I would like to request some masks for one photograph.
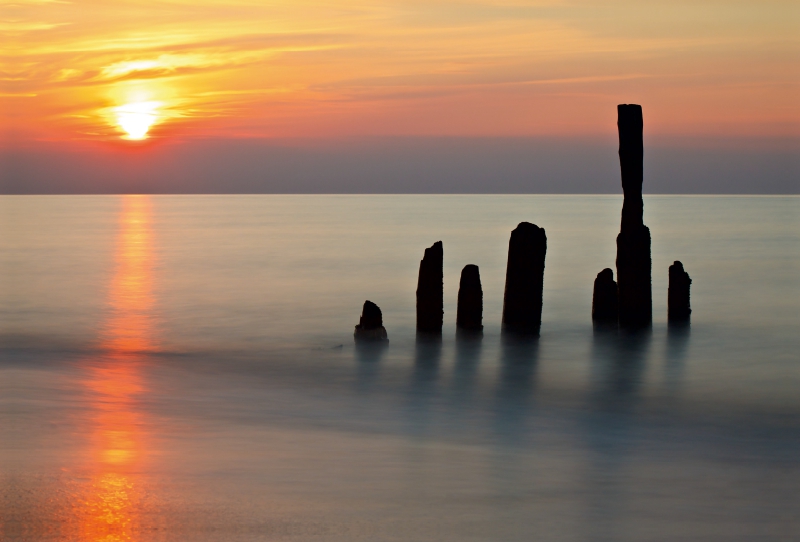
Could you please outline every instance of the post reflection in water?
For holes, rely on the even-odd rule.
[[[664,375],[666,391],[669,396],[674,398],[678,396],[682,383],[686,359],[688,351],[691,329],[689,323],[679,322],[676,323],[672,322],[668,325],[665,359]]]
[[[413,435],[422,436],[428,432],[431,419],[432,410],[439,392],[437,385],[440,375],[442,352],[442,337],[434,334],[418,333],[416,337],[413,366],[410,385],[407,396],[408,406],[407,410],[410,416],[410,429]]]
[[[522,335],[505,332],[501,338],[500,364],[494,408],[495,419],[494,430],[497,438],[506,446],[515,446],[522,443],[529,433],[527,426],[532,408],[533,396],[535,389],[539,355],[539,337]]]
[[[386,343],[381,342],[375,343],[356,342],[355,346],[356,372],[356,392],[362,395],[367,395],[374,391],[373,388],[377,381],[380,373],[381,365],[381,361],[388,347]]]
[[[586,526],[585,540],[595,541],[620,540],[625,536],[620,527],[621,522],[631,514],[631,507],[635,505],[624,481],[631,478],[629,472],[631,459],[638,444],[639,430],[635,422],[636,408],[641,400],[641,389],[652,341],[652,331],[627,332],[605,329],[595,329],[592,342],[591,361],[590,390],[586,412],[580,421],[581,429],[589,455],[586,477],[587,515],[591,520]]]
[[[454,405],[454,412],[459,415],[474,402],[476,394],[476,388],[482,351],[482,333],[471,333],[460,330],[456,333],[455,354],[455,361],[452,384],[452,398]]]
[[[144,354],[153,348],[153,303],[152,280],[153,260],[151,222],[151,202],[148,196],[123,196],[118,238],[115,250],[115,271],[108,295],[109,313],[101,335],[99,357],[85,360],[86,383],[90,404],[90,419],[86,421],[91,428],[89,463],[91,484],[84,499],[80,530],[82,540],[110,542],[135,540],[143,493],[141,474],[147,448],[147,419],[137,406],[138,397],[147,392],[147,386],[143,376]]]

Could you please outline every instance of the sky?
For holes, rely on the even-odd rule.
[[[0,193],[238,192],[499,192],[612,193],[620,191],[616,161],[616,103],[641,103],[645,114],[646,191],[660,193],[798,193],[800,189],[800,4],[794,0],[729,1],[447,0],[163,0],[25,0],[0,3],[2,149]]]

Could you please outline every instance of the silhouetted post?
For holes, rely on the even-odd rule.
[[[510,235],[503,312],[503,328],[508,331],[538,335],[541,322],[544,268],[547,245],[545,230],[527,222],[521,222]]]
[[[427,333],[441,333],[443,322],[443,247],[442,242],[438,241],[425,250],[424,256],[420,263],[417,289],[416,293],[417,303],[417,331]]]
[[[613,272],[609,267],[599,272],[594,282],[592,306],[592,319],[595,324],[616,326],[618,319],[618,299],[617,284],[614,280]]]
[[[624,200],[621,221],[621,231],[617,238],[617,254],[616,263],[617,269],[619,325],[629,328],[640,328],[652,325],[651,237],[649,229],[643,223],[643,204],[642,193],[643,171],[643,122],[641,105],[623,104],[618,106],[619,153]]]
[[[689,320],[691,312],[690,303],[690,288],[692,281],[688,274],[684,269],[682,262],[675,261],[669,268],[668,307],[668,320],[671,322],[684,322]]]
[[[355,326],[354,339],[357,341],[384,341],[388,342],[388,337],[382,321],[382,313],[379,306],[368,300],[364,302],[359,324]]]
[[[478,266],[470,264],[465,266],[462,270],[458,295],[457,318],[457,327],[464,330],[479,331],[483,329],[482,321],[483,301],[483,295]]]

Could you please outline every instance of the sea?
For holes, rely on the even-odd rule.
[[[1,196],[0,204],[0,536],[3,541],[137,542],[364,541],[800,541],[800,196],[645,196],[645,221],[652,233],[653,326],[639,334],[592,330],[591,310],[593,278],[614,263],[622,199],[619,195],[126,195],[118,196]],[[513,338],[500,332],[509,234],[523,220],[546,229],[547,249],[540,338]],[[415,289],[422,252],[438,240],[444,245],[444,329],[440,341],[417,338],[415,331]],[[479,265],[484,295],[484,335],[457,337],[455,323],[460,270],[467,264]],[[667,326],[668,266],[679,259],[692,279],[690,326]],[[355,345],[353,334],[365,299],[381,307],[389,344]]]

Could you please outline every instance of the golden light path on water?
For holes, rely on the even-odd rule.
[[[91,479],[85,496],[81,499],[80,524],[80,540],[87,542],[118,542],[135,540],[136,524],[142,508],[143,488],[142,471],[148,448],[148,418],[137,406],[137,397],[148,392],[143,372],[145,361],[142,354],[153,347],[153,260],[150,198],[146,196],[123,196],[120,223],[120,231],[116,245],[116,269],[108,294],[109,315],[102,335],[101,348],[105,353],[101,359],[86,360],[86,388],[90,397],[90,446],[88,471]]]

